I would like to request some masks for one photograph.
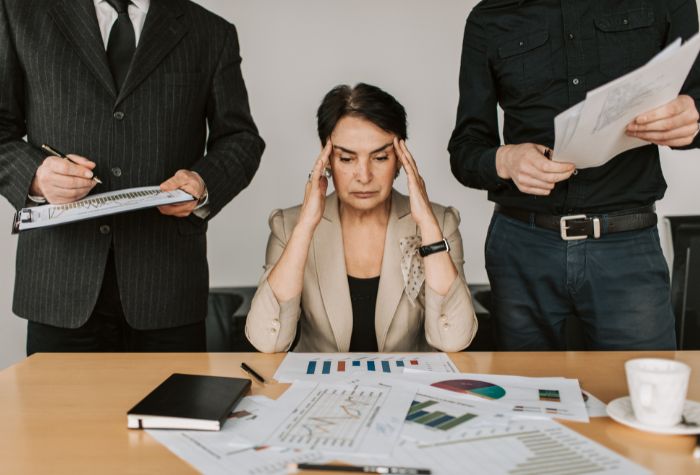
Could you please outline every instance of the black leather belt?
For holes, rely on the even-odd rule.
[[[529,224],[534,222],[536,226],[550,230],[559,231],[563,240],[578,240],[590,237],[598,239],[602,234],[636,230],[657,225],[657,217],[654,205],[608,213],[564,215],[564,216],[537,213],[517,208],[507,207],[496,204],[495,211],[504,215]]]

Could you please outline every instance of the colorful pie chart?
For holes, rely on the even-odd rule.
[[[483,381],[462,379],[460,380],[451,380],[436,382],[430,385],[431,386],[450,391],[469,394],[488,399],[498,399],[504,396],[506,393],[505,389],[497,385]]]

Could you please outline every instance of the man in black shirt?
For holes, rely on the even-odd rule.
[[[692,149],[699,145],[697,102],[700,98],[700,69],[696,63],[676,100],[636,118],[625,131],[650,143],[621,154],[602,166],[578,171],[573,165],[547,159],[554,141],[554,116],[585,99],[586,93],[642,65],[678,37],[687,39],[698,31],[697,6],[693,0],[596,0],[585,2],[570,0],[484,0],[470,14],[465,29],[460,76],[460,97],[456,126],[449,144],[452,172],[463,185],[488,190],[488,198],[497,204],[486,241],[486,266],[493,292],[493,312],[503,349],[564,349],[564,321],[574,313],[584,325],[586,345],[592,349],[675,349],[674,317],[671,309],[668,269],[659,245],[654,202],[662,198],[667,187],[660,166],[658,145]],[[496,104],[504,110],[503,138],[506,145],[500,143]]]

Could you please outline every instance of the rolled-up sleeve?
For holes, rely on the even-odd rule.
[[[289,238],[289,233],[285,230],[283,210],[274,210],[270,216],[269,223],[271,231],[267,245],[264,272],[259,282],[258,288],[252,302],[246,321],[246,336],[253,346],[261,352],[270,353],[287,351],[293,342],[296,334],[297,325],[300,314],[301,295],[283,302],[278,301],[267,280],[270,273],[283,253]]]
[[[470,294],[463,271],[464,262],[463,245],[459,226],[460,220],[458,211],[450,207],[445,210],[442,226],[443,234],[447,238],[450,248],[450,256],[458,272],[458,276],[453,282],[446,295],[440,295],[426,284],[425,289],[425,329],[427,342],[436,349],[447,352],[460,351],[469,345],[473,339],[478,326]]]

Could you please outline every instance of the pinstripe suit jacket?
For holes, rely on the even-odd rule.
[[[257,170],[264,145],[250,115],[246,89],[241,74],[238,40],[234,26],[188,0],[152,0],[133,63],[121,91],[117,93],[108,65],[92,0],[0,0],[0,192],[17,209],[25,206],[30,183],[44,156],[36,146],[47,142],[66,152],[84,155],[97,163],[96,172],[104,182],[94,192],[160,184],[181,168],[198,171],[209,189],[210,219],[248,184]],[[128,323],[136,329],[169,328],[205,319],[208,288],[206,237],[207,221],[193,216],[183,219],[165,216],[151,209],[23,233],[19,236],[13,310],[21,318],[71,329],[80,326],[89,318],[98,296],[109,250],[112,242],[121,300]]]

